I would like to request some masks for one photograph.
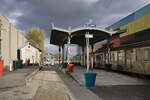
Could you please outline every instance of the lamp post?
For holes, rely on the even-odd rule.
[[[71,35],[70,37],[71,33],[71,27],[69,27],[68,30],[69,30],[68,34],[69,34],[68,38],[67,49],[67,63],[70,64],[70,49],[69,51],[71,42]]]
[[[90,68],[89,64],[89,60],[90,62],[89,57],[89,39],[92,38],[93,38],[93,34],[89,34],[89,32],[86,32],[85,36],[86,40],[86,46],[87,52],[86,53],[87,57],[86,61],[87,59],[86,63],[87,61],[87,69],[85,75],[84,73],[85,79],[85,83],[87,87],[91,87],[95,86],[96,77],[96,73],[93,72],[89,72],[89,66]],[[85,24],[86,27],[96,27],[96,24],[94,24],[93,25],[92,20],[90,20],[89,23]]]
[[[85,82],[87,87],[91,87],[95,86],[96,77],[96,73],[92,72],[89,72],[89,39],[92,38],[93,38],[93,34],[89,34],[89,33],[88,31],[85,35],[86,41],[86,45],[87,49],[86,47],[87,51],[87,72],[84,74],[85,78]]]
[[[93,38],[93,34],[89,34],[89,32],[86,32],[85,36],[86,40],[86,44],[87,54],[86,52],[87,58],[87,72],[89,72],[89,39],[92,38]]]

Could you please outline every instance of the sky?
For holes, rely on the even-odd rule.
[[[34,27],[38,27],[45,30],[46,35],[45,46],[50,50],[48,51],[52,53],[56,53],[58,52],[58,48],[56,46],[52,45],[49,44],[50,39],[51,25],[52,23],[57,27],[68,29],[69,25],[73,28],[80,27],[91,19],[99,26],[103,27],[104,28],[114,23],[124,17],[143,7],[148,4],[150,4],[150,0],[0,0],[0,12],[4,14],[10,21],[12,23],[22,32],[25,34],[29,29]],[[79,49],[73,49],[76,51]]]

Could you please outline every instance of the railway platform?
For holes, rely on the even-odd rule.
[[[149,100],[150,96],[149,97],[150,87],[150,80],[146,79],[142,79],[134,77],[127,75],[122,74],[114,72],[107,71],[98,69],[97,71],[97,69],[93,71],[97,73],[96,84],[96,86],[91,88],[87,88],[90,90],[98,96],[104,100]],[[85,71],[86,73],[86,68],[84,67],[75,66],[74,72],[72,72],[70,73],[78,83],[82,86],[84,86],[85,85],[84,76]]]

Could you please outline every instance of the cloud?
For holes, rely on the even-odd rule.
[[[13,12],[9,15],[12,17],[14,17],[14,18],[23,16],[23,13],[22,12],[16,11],[17,12]]]
[[[15,11],[11,13],[8,15],[8,19],[11,20],[9,21],[15,25],[17,25],[17,21],[18,23],[17,18],[18,18],[24,15],[23,14],[23,13],[19,11]]]
[[[85,5],[84,6],[89,8],[90,7],[99,2],[99,0],[75,0],[78,2],[83,4],[81,5]]]
[[[57,27],[68,28],[68,26],[72,26],[72,28],[78,27],[83,25],[85,23],[90,19],[93,19],[99,26],[106,27],[110,25],[124,17],[133,12],[146,5],[150,3],[150,0],[1,0],[0,7],[0,12],[4,13],[11,21],[11,22],[15,24],[17,28],[25,32],[29,29],[33,27],[39,27],[45,30],[47,39],[46,40],[47,42],[45,43],[52,53],[53,52],[58,51],[56,47],[54,46],[49,46],[50,29],[51,23],[54,23]]]

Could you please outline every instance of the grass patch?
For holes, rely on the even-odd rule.
[[[54,70],[60,75],[61,75],[68,79],[75,80],[76,81],[74,77],[67,71],[64,73],[61,68],[61,70],[59,69]]]
[[[66,77],[68,79],[72,79],[70,76],[70,74],[69,76],[67,70],[65,73],[61,70],[63,69],[56,69],[55,71],[60,75]]]
[[[4,66],[3,71],[4,72],[8,72],[9,70],[9,66]]]

